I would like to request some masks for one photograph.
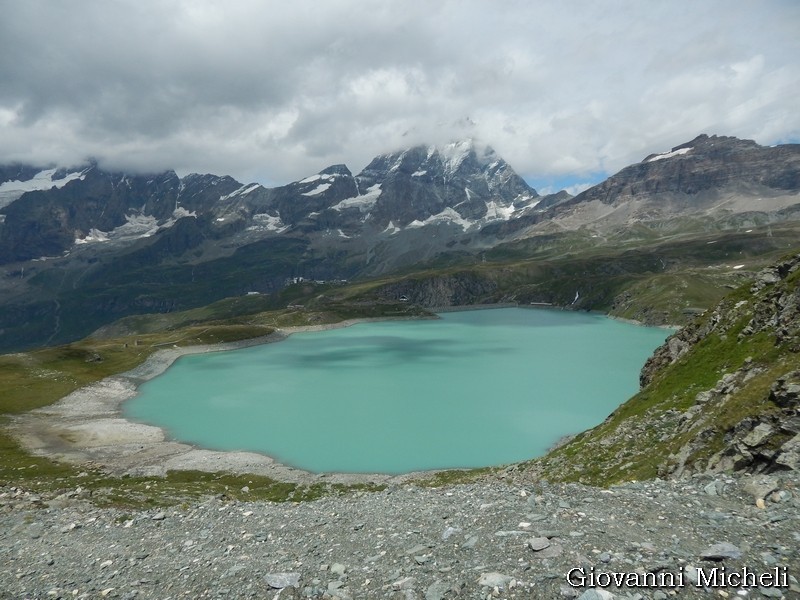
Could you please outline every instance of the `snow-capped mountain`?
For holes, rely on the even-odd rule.
[[[326,234],[331,232],[343,239],[367,236],[394,235],[402,231],[446,224],[455,225],[461,232],[476,231],[489,222],[511,219],[535,207],[540,197],[490,148],[465,141],[437,148],[422,146],[376,157],[362,172],[354,176],[345,165],[335,165],[297,182],[267,190],[245,186],[237,192],[239,201],[217,206],[217,222],[225,222],[238,218],[253,221],[247,224],[250,231],[269,230],[282,233],[289,231]]]
[[[290,234],[318,238],[361,239],[368,247],[373,239],[391,237],[403,231],[447,227],[455,234],[474,232],[489,223],[509,220],[534,208],[541,198],[492,149],[469,140],[440,147],[417,147],[377,157],[356,177],[345,165],[334,165],[302,180],[269,190],[258,184],[242,184],[229,177],[191,174],[180,180],[172,170],[154,175],[135,175],[103,171],[93,164],[73,170],[39,169],[22,166],[5,167],[0,172],[0,264],[57,256],[81,246],[107,242],[128,242],[153,235],[168,228],[183,217],[199,218],[214,240],[229,236],[234,245],[272,236]]]
[[[356,178],[359,189],[372,201],[357,207],[362,214],[368,214],[374,226],[381,229],[391,228],[422,227],[432,223],[451,222],[466,231],[479,229],[482,225],[495,220],[507,220],[535,206],[539,197],[510,166],[489,147],[476,145],[471,139],[441,147],[418,146],[401,152],[376,157]]]

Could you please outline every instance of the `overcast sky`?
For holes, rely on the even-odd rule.
[[[470,136],[489,144],[538,189],[595,181],[653,152],[663,152],[702,133],[742,136],[766,145],[800,140],[800,1],[563,1],[293,1],[0,0],[0,162],[73,163],[95,156],[103,166],[132,170],[174,168],[178,173],[211,172],[274,186],[305,177],[331,164],[345,163],[356,173],[376,154],[420,143],[442,143]]]

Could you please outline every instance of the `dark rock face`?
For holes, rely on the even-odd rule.
[[[174,172],[169,171],[156,176],[129,176],[118,173],[107,173],[91,167],[81,179],[72,181],[60,188],[27,192],[4,209],[5,221],[0,228],[0,263],[15,262],[45,256],[57,255],[71,248],[77,239],[84,237],[93,229],[108,231],[125,224],[127,215],[134,213],[151,215],[160,220],[166,219],[175,210],[180,181]]]
[[[242,187],[240,183],[228,176],[219,177],[215,175],[205,174],[190,174],[180,180],[179,204],[187,210],[200,213],[210,213],[220,201],[220,198],[233,193]]]
[[[358,192],[353,175],[345,165],[335,165],[325,169],[318,174],[288,185],[268,190],[258,202],[259,208],[258,212],[274,213],[279,215],[284,224],[292,226],[297,226],[312,213],[319,213],[328,209],[344,199],[356,197]]]
[[[404,298],[410,303],[429,308],[434,307],[461,306],[474,303],[478,300],[492,294],[497,288],[496,283],[473,273],[461,273],[448,276],[436,277],[417,280],[406,280],[386,286],[380,290],[379,297],[386,300],[396,301]]]
[[[770,392],[770,400],[778,406],[784,408],[796,409],[800,408],[800,371],[793,371],[777,379]]]

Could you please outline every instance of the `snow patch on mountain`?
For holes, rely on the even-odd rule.
[[[90,229],[89,233],[83,237],[76,237],[74,244],[81,245],[113,241],[129,241],[149,237],[162,230],[172,227],[179,219],[187,217],[197,218],[196,212],[178,206],[173,212],[170,218],[159,224],[156,218],[152,215],[134,214],[126,215],[126,222],[110,231],[105,232],[95,228]]]
[[[500,219],[507,220],[511,218],[516,209],[514,205],[506,206],[499,204],[494,200],[486,202],[486,206],[487,212],[484,218],[487,221]]]
[[[79,245],[100,242],[105,242],[109,241],[108,234],[99,230],[95,228],[91,228],[90,233],[83,238],[76,238],[74,243]]]
[[[443,165],[448,173],[452,173],[456,171],[463,161],[467,158],[474,147],[472,139],[452,143],[436,148],[442,160]]]
[[[0,186],[0,208],[7,206],[22,196],[24,193],[32,191],[45,191],[54,188],[61,188],[71,181],[85,178],[85,174],[88,169],[67,174],[63,177],[59,179],[52,179],[58,169],[53,168],[41,171],[35,175],[32,179],[24,181],[15,180],[3,182]]]
[[[244,185],[232,192],[226,195],[220,196],[219,201],[225,201],[235,197],[240,196],[246,195],[258,189],[262,185],[255,183],[257,184],[250,184]],[[217,181],[212,184],[216,185]]]
[[[142,238],[149,237],[156,233],[160,228],[156,218],[153,216],[136,214],[134,215],[126,215],[126,223],[115,228],[109,232],[105,232],[92,227],[86,236],[76,238],[74,244],[79,245],[113,241],[129,241]]]
[[[313,196],[322,193],[331,187],[331,183],[321,183],[313,189],[311,191],[303,193],[302,195],[307,196]]]
[[[178,206],[173,212],[172,219],[173,223],[179,219],[186,217],[190,217],[197,218],[197,215],[195,211],[189,211],[183,207]]]
[[[137,214],[135,215],[126,215],[126,223],[114,229],[111,233],[113,237],[120,239],[133,239],[143,237],[149,237],[158,231],[159,226],[155,217],[150,215],[143,215]]]
[[[685,154],[689,152],[694,149],[691,147],[685,147],[687,148],[682,148],[669,152],[658,154],[649,158],[644,162],[652,162]]]
[[[344,199],[332,207],[332,209],[339,211],[349,208],[358,208],[363,212],[367,211],[373,207],[381,193],[381,184],[374,184],[367,189],[365,193],[354,197]]]
[[[247,228],[248,231],[264,231],[280,233],[290,228],[286,225],[285,225],[279,216],[275,216],[264,213],[253,214],[252,221],[254,224]]]
[[[393,165],[390,167],[389,172],[397,171],[400,167],[408,151],[403,151],[403,152],[399,154]]]
[[[391,221],[390,221],[387,226],[382,232],[384,234],[392,235],[402,230],[398,227]]]
[[[327,181],[331,181],[338,177],[344,176],[344,173],[319,173],[305,178],[297,182],[299,184],[307,184],[322,180]]]
[[[406,228],[419,228],[434,224],[439,224],[449,222],[461,226],[464,232],[475,225],[475,222],[465,219],[456,211],[453,208],[447,207],[439,213],[430,216],[423,221],[415,220],[408,224]]]

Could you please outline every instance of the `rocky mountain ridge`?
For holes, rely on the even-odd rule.
[[[495,227],[519,229],[524,236],[543,232],[587,228],[600,236],[610,235],[629,228],[643,225],[663,233],[700,229],[748,228],[756,225],[798,218],[800,211],[800,144],[787,144],[764,148],[753,141],[733,137],[702,134],[691,141],[674,147],[668,152],[648,155],[640,162],[626,167],[602,182],[561,203],[552,211]]]
[[[324,236],[333,232],[337,238],[392,236],[404,230],[452,224],[464,231],[478,229],[487,222],[505,220],[536,206],[539,196],[492,149],[469,140],[438,148],[421,146],[375,158],[359,175],[354,176],[345,165],[333,165],[312,176],[271,190],[258,184],[242,184],[229,177],[192,174],[180,179],[173,170],[148,176],[102,171],[95,163],[70,171],[16,165],[0,169],[0,209],[4,218],[0,226],[0,259],[5,263],[59,255],[81,245],[146,238],[173,225],[179,218],[199,218],[213,238],[232,237],[231,243],[245,243],[283,233]]]

